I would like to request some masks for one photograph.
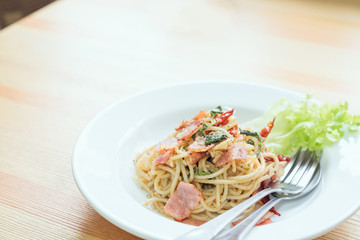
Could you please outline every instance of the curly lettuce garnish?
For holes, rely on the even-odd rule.
[[[262,117],[252,122],[253,126],[261,127],[258,125],[266,126],[267,122],[275,117],[276,119],[273,127],[265,142],[265,146],[274,153],[288,156],[292,156],[300,148],[306,148],[312,151],[318,150],[331,145],[337,142],[348,132],[355,132],[359,130],[360,122],[360,115],[351,115],[347,112],[348,106],[348,102],[334,104],[326,103],[321,105],[310,103],[311,97],[307,95],[307,98],[299,103],[293,104],[284,98],[272,105]]]

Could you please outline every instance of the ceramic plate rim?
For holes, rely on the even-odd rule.
[[[267,84],[252,83],[244,81],[203,81],[199,82],[193,82],[189,83],[173,84],[139,92],[119,100],[107,107],[95,116],[84,128],[81,132],[74,146],[72,158],[72,168],[75,181],[80,191],[94,209],[104,217],[117,226],[137,236],[145,238],[156,238],[157,234],[142,231],[138,226],[129,223],[124,219],[118,216],[113,216],[104,205],[104,203],[98,202],[95,196],[94,199],[93,193],[89,192],[85,182],[81,178],[79,174],[81,170],[77,164],[79,155],[82,155],[78,151],[79,143],[84,140],[84,134],[90,131],[94,123],[95,123],[106,113],[110,111],[115,107],[122,103],[135,99],[142,95],[174,88],[187,86],[192,87],[201,85],[205,86],[213,84],[214,85],[218,84],[231,85],[246,85],[254,88],[257,87],[272,89],[277,91],[286,92],[299,98],[304,96],[304,95],[283,88],[266,85]],[[316,237],[330,230],[340,224],[360,208],[360,199],[357,204],[348,209],[348,211],[336,219],[331,225],[321,229],[319,231],[310,233],[305,237]]]

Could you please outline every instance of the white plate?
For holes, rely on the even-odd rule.
[[[195,227],[180,223],[161,215],[153,210],[141,205],[146,199],[146,193],[132,180],[135,173],[133,161],[137,153],[167,137],[182,120],[191,118],[201,109],[210,109],[219,105],[225,105],[234,107],[237,115],[241,122],[247,121],[262,114],[272,103],[282,97],[287,98],[291,101],[296,101],[305,97],[299,94],[282,89],[246,83],[231,83],[210,82],[171,86],[141,93],[122,100],[112,105],[100,113],[85,127],[77,141],[73,154],[73,172],[79,188],[84,196],[101,215],[117,226],[140,237],[148,239],[171,239]],[[312,238],[325,233],[352,215],[360,206],[360,192],[358,187],[360,182],[360,163],[357,150],[360,137],[356,135],[348,140],[343,140],[335,146],[326,150],[322,159],[323,178],[319,187],[309,195],[302,199],[284,202],[277,207],[282,216],[273,218],[274,223],[256,228],[250,233],[247,239],[262,239],[273,240],[303,239]]]

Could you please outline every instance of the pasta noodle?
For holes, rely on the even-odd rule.
[[[221,120],[222,112],[211,117],[210,112],[201,111],[193,120],[183,122],[174,134],[170,135],[164,142],[177,138],[177,143],[175,147],[161,149],[161,143],[151,147],[138,155],[135,160],[135,167],[137,175],[136,179],[139,184],[148,194],[148,199],[144,204],[151,204],[154,209],[165,215],[164,207],[168,200],[174,193],[180,181],[193,184],[202,193],[202,199],[196,208],[192,209],[189,218],[206,221],[211,219],[242,202],[256,192],[264,181],[275,175],[280,166],[278,156],[268,151],[262,146],[261,137],[252,136],[248,134],[244,134],[240,131],[237,118],[233,115]],[[208,139],[211,133],[221,135],[221,140],[210,144],[200,145],[207,150],[196,153],[202,157],[195,163],[192,159],[192,146],[196,145],[196,141]],[[230,148],[235,145],[246,151],[244,159],[232,159],[220,166],[219,162]],[[190,135],[180,138],[192,125],[196,124],[199,118],[201,123]],[[164,163],[156,163],[163,152],[168,150],[170,154]],[[247,214],[253,211],[256,206],[252,206],[244,213]]]

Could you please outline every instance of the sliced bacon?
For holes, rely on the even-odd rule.
[[[206,145],[205,146],[205,142],[206,138],[201,136],[197,136],[199,137],[196,137],[195,141],[190,145],[188,149],[191,151],[196,152],[205,152],[214,146],[214,144]]]
[[[229,162],[237,160],[246,160],[247,154],[246,148],[242,145],[236,144],[232,144],[234,145],[230,145],[227,150],[221,158],[217,161],[215,165],[217,166],[221,166],[224,165]]]
[[[273,214],[273,213],[269,211],[269,212],[266,213],[255,225],[255,226],[259,226],[268,224],[272,222],[270,218]],[[232,222],[232,226],[235,226],[240,223],[240,222],[244,220],[245,219],[239,219],[239,220]]]
[[[207,155],[206,154],[205,152],[199,152],[189,151],[189,157],[190,161],[189,164],[191,165],[195,164]]]
[[[273,121],[269,122],[266,127],[265,127],[260,131],[260,135],[265,138],[268,136],[272,129],[274,125],[275,118],[274,117]]]
[[[262,205],[263,205],[270,201],[270,199],[269,195],[265,197],[258,201],[259,204]],[[281,214],[274,208],[276,207],[272,207],[269,211],[270,212],[273,214],[278,215],[276,216],[281,216]]]
[[[255,223],[255,226],[260,226],[272,223],[271,219],[270,218],[266,218],[268,219],[265,219],[260,222],[261,218],[256,225]]]
[[[186,120],[180,123],[180,125],[174,130],[178,131],[184,128],[188,125],[189,125],[194,122],[199,121],[203,122],[204,118],[208,117],[209,113],[203,110],[202,110],[193,118],[194,119],[190,121]]]
[[[271,176],[271,181],[274,181],[282,176],[283,176],[285,167],[287,163],[288,162],[280,162],[279,164],[279,168],[278,168],[273,176]]]
[[[270,178],[266,180],[265,179],[262,183],[261,181],[261,186],[255,191],[254,191],[252,195],[254,195],[259,192],[265,188],[267,188],[270,181]],[[257,202],[261,205],[262,205],[266,204],[269,200],[270,202],[270,197],[268,196],[266,196]],[[273,207],[268,211],[271,212],[276,215],[281,216],[281,214]]]
[[[260,204],[263,205],[270,201],[270,199],[269,195],[267,196],[266,196],[257,202]]]
[[[281,155],[277,155],[279,161],[282,162],[290,162],[291,160],[291,158]],[[267,162],[270,161],[274,161],[272,157],[266,157],[263,159]]]
[[[200,121],[189,122],[182,130],[177,136],[178,140],[186,139],[192,136],[200,127],[203,121],[202,120],[198,120]]]
[[[239,219],[239,220],[232,222],[232,226],[236,226],[238,224],[245,219]]]
[[[240,136],[240,132],[237,124],[236,126],[228,130],[230,134],[234,136],[235,137],[236,137]]]
[[[272,207],[269,211],[278,216],[282,216],[281,215],[275,208],[276,207]]]
[[[182,219],[182,223],[189,224],[187,225],[199,226],[207,222],[205,221],[191,218],[187,218],[183,220]]]
[[[261,185],[263,189],[267,188],[271,181],[271,178],[264,180],[261,182]]]
[[[163,164],[167,163],[173,151],[174,150],[168,150],[166,151],[165,151],[159,155],[159,157],[155,160],[154,164],[156,165]]]
[[[265,162],[271,162],[275,160],[271,157],[264,157]]]
[[[165,150],[170,150],[178,146],[178,141],[176,137],[171,137],[169,138],[168,138],[164,140],[157,144],[157,150],[161,153]]]
[[[186,218],[190,216],[192,210],[196,208],[199,204],[202,197],[201,192],[193,184],[182,182],[180,182],[175,191],[173,195],[172,194],[164,207],[164,211],[166,214],[171,216],[178,221],[181,221]]]
[[[272,212],[268,211],[257,223],[256,225],[264,225],[262,223],[268,219],[269,219],[271,223],[270,217],[274,214]]]
[[[176,128],[174,129],[177,131],[181,130],[182,129],[187,125],[190,123],[190,122],[186,120],[186,121],[181,122],[179,126]]]
[[[208,113],[206,111],[202,110],[193,118],[193,120],[198,121],[203,119],[206,118],[206,117]]]

